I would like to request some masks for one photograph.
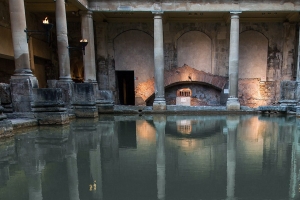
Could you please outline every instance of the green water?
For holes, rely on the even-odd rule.
[[[102,116],[96,119],[73,120],[69,126],[46,126],[27,129],[15,136],[15,138],[0,142],[0,200],[128,200],[209,200],[213,199],[218,200],[280,200],[299,199],[300,167],[300,151],[299,142],[300,128],[298,120],[294,116],[282,117],[250,115],[214,116],[172,116],[157,115],[153,116]]]

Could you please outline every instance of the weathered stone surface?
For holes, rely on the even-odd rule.
[[[95,102],[96,99],[94,93],[94,88],[93,84],[89,83],[75,83],[73,87],[73,93],[72,104],[74,105],[78,105],[82,106],[85,105],[89,106],[97,104]]]
[[[226,105],[228,111],[236,111],[240,110],[240,104],[238,100],[238,98],[228,98]]]
[[[68,81],[57,81],[56,88],[60,88],[62,89],[62,93],[63,101],[64,102],[66,107],[68,108],[66,109],[72,109],[72,102],[73,88],[73,84],[75,83]]]
[[[296,96],[297,82],[295,81],[282,81],[280,84],[280,101],[287,100],[296,100]]]
[[[12,134],[13,129],[11,121],[7,120],[1,120],[0,123],[0,138],[4,138],[13,136],[13,132]]]
[[[76,105],[75,107],[74,105],[74,115],[75,113],[76,117],[83,118],[93,118],[98,116],[98,108],[95,106],[86,106],[88,105],[80,106]]]
[[[34,77],[26,77],[28,78],[20,77],[16,77],[10,80],[10,82],[11,93],[13,108],[14,112],[30,112],[31,110],[32,94],[32,89],[34,88],[38,88],[38,83],[36,78]]]
[[[287,111],[287,107],[283,106],[259,106],[258,109],[259,111],[266,112],[270,112],[274,111],[279,112],[285,112]]]
[[[0,92],[1,104],[10,104],[12,103],[10,89],[10,85],[5,83],[0,83]]]
[[[62,96],[62,89],[58,88],[43,88],[39,89],[33,89],[33,101],[31,104],[33,111],[38,111],[36,108],[39,108],[39,111],[42,111],[41,109],[43,108],[47,109],[51,109],[51,107],[54,107],[54,109],[60,107],[64,107],[65,104],[64,104]]]
[[[37,120],[39,125],[48,125],[61,124],[65,124],[69,123],[69,119],[68,114],[67,112],[37,112],[36,115]]]

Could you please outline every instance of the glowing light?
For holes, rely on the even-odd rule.
[[[43,20],[43,24],[49,24],[48,18],[47,17]]]
[[[80,42],[87,42],[87,39],[81,39]]]

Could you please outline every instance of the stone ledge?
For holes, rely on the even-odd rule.
[[[283,112],[287,112],[287,107],[285,106],[259,106],[258,110],[263,112],[272,111]]]

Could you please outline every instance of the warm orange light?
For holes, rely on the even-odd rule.
[[[87,42],[87,39],[81,39],[80,42]]]
[[[48,18],[47,17],[43,20],[43,24],[49,24]]]

